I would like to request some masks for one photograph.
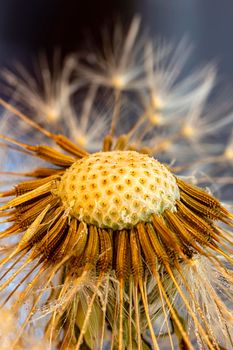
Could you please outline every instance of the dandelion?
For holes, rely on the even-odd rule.
[[[60,130],[64,128],[64,115],[71,120],[75,118],[71,102],[74,92],[79,86],[76,80],[71,77],[74,69],[74,62],[72,56],[65,58],[61,64],[60,53],[56,52],[54,56],[51,69],[45,54],[40,54],[39,59],[34,68],[35,76],[27,71],[22,65],[18,63],[14,72],[8,69],[3,69],[1,73],[3,92],[16,105],[40,123],[47,122],[53,129]],[[17,125],[17,129],[21,132],[22,139],[26,135],[33,137],[30,133],[32,131],[25,125]],[[45,140],[41,139],[41,142]]]
[[[94,52],[88,53],[85,52],[85,55],[78,55],[78,64],[77,66],[79,75],[89,83],[99,86],[109,87],[115,90],[119,90],[119,91],[131,89],[137,89],[145,85],[145,80],[143,60],[139,50],[142,48],[142,41],[135,43],[138,38],[138,34],[140,23],[140,17],[135,17],[126,36],[120,25],[116,26],[112,36],[110,36],[106,30],[103,34],[103,38],[104,44],[103,51],[99,53]]]
[[[144,113],[125,121],[125,132],[118,132],[125,116],[117,102],[124,104],[124,95],[126,88],[111,86],[107,82],[105,86],[119,92],[114,98],[110,124],[102,124],[105,129],[101,131],[102,145],[97,150],[100,141],[90,150],[91,139],[88,143],[73,141],[63,134],[51,132],[26,116],[12,105],[1,99],[0,104],[25,124],[48,140],[48,143],[36,145],[5,135],[1,135],[2,143],[22,153],[22,157],[33,157],[38,163],[34,169],[26,167],[23,172],[13,174],[21,177],[12,187],[1,191],[0,215],[3,228],[0,234],[2,245],[0,288],[2,295],[2,307],[10,305],[12,317],[23,309],[23,317],[17,319],[20,324],[11,346],[16,349],[33,322],[44,320],[42,329],[48,349],[102,349],[106,346],[111,349],[162,349],[161,340],[167,333],[170,349],[176,349],[175,335],[180,349],[204,349],[219,350],[233,348],[232,285],[232,238],[233,216],[225,206],[205,189],[201,189],[180,176],[168,165],[152,157],[163,152],[167,157],[169,147],[174,155],[178,138],[171,135],[182,135],[182,123],[155,126],[148,117],[148,109],[144,107]],[[99,99],[100,85],[105,83],[95,80],[89,87],[82,109],[84,118],[79,119],[88,135],[88,123]],[[137,18],[131,26],[123,46],[120,68],[131,69],[126,59],[133,46],[138,29]],[[151,84],[155,75],[145,69],[145,89],[141,94],[141,102],[148,91],[156,92]],[[203,92],[203,99],[194,91],[197,111],[206,99]],[[211,84],[209,75],[202,85],[207,97]],[[163,131],[155,148],[153,134]],[[145,53],[149,49],[145,43]],[[161,148],[162,142],[168,146]],[[77,124],[73,123],[74,132]]]

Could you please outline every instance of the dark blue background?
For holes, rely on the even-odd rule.
[[[10,64],[15,60],[25,60],[30,56],[45,48],[50,55],[56,47],[62,47],[64,53],[74,50],[83,46],[87,37],[93,36],[104,24],[111,25],[115,20],[120,18],[125,25],[137,13],[141,14],[143,21],[143,27],[148,29],[153,36],[160,35],[177,42],[186,34],[194,46],[195,50],[191,59],[191,63],[205,62],[213,59],[218,62],[220,73],[224,75],[225,79],[230,82],[233,76],[233,2],[229,0],[130,0],[99,1],[91,0],[14,0],[1,0],[0,23],[0,64]]]

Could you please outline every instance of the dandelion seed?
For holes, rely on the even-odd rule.
[[[99,86],[103,86],[122,91],[123,90],[139,88],[145,84],[145,77],[143,73],[143,65],[141,61],[140,48],[141,50],[142,43],[136,43],[140,22],[140,18],[136,17],[133,20],[126,36],[125,33],[120,26],[116,26],[113,36],[109,36],[106,31],[103,38],[104,44],[103,51],[99,55],[92,51],[91,55],[85,54],[85,61],[79,57],[78,66],[78,73],[89,83]]]
[[[2,84],[6,94],[13,101],[32,116],[39,122],[46,121],[54,127],[59,129],[63,127],[62,119],[64,114],[72,118],[74,113],[72,107],[70,99],[77,88],[77,82],[72,79],[72,73],[74,70],[74,62],[72,56],[67,57],[61,65],[59,58],[59,51],[54,56],[52,67],[51,69],[45,55],[41,54],[37,65],[35,68],[35,76],[27,71],[22,65],[18,64],[16,72],[11,71],[8,69],[4,69],[1,74],[3,82]],[[31,130],[25,130],[26,126],[24,125],[23,135]]]
[[[82,147],[86,149],[90,152],[94,152],[101,149],[102,141],[106,131],[109,127],[110,121],[106,112],[102,106],[93,106],[97,93],[97,86],[92,86],[87,94],[83,103],[83,105],[81,101],[81,110],[77,101],[76,104],[76,108],[78,117],[74,117],[74,114],[68,114],[67,119],[67,123],[68,127],[65,127],[66,134],[75,142]]]
[[[230,307],[231,303],[232,285],[220,272],[219,270],[214,267],[206,257],[198,256],[193,260],[193,266],[189,267],[187,266],[188,270],[186,274],[187,282],[191,289],[195,300],[202,305],[203,310],[205,310],[205,316],[208,321],[208,325],[212,334],[216,337],[216,342],[222,347],[227,349],[232,347],[232,337],[228,335],[232,335],[232,313]],[[195,309],[194,301],[190,301],[190,305]],[[193,327],[193,323],[190,319],[190,323],[189,327]],[[220,301],[219,296],[221,296],[222,301]],[[204,323],[204,320],[200,321]],[[208,274],[205,272],[208,271]]]
[[[145,72],[147,77],[147,87],[144,105],[150,106],[148,109],[152,111],[160,111],[163,117],[163,123],[169,123],[171,124],[185,116],[191,105],[198,105],[208,97],[215,81],[215,77],[216,75],[214,66],[210,65],[197,69],[186,78],[181,79],[181,74],[190,55],[192,50],[186,39],[183,39],[176,48],[163,43],[158,44],[154,49],[150,42],[146,46]],[[160,58],[160,52],[165,52]]]
[[[0,211],[1,223],[5,225],[0,233],[1,242],[16,242],[1,248],[0,273],[1,308],[10,303],[13,316],[23,309],[25,314],[11,346],[18,347],[31,322],[44,318],[44,333],[49,344],[47,349],[102,349],[107,340],[111,349],[140,349],[147,348],[160,349],[161,333],[167,333],[171,350],[175,348],[175,336],[180,348],[191,349],[195,348],[217,350],[233,347],[232,337],[233,319],[231,312],[232,294],[233,239],[232,234],[233,216],[221,203],[205,190],[193,185],[176,174],[167,166],[152,156],[156,149],[166,151],[165,145],[175,151],[176,137],[160,137],[164,145],[151,146],[150,131],[144,128],[146,114],[135,120],[125,133],[118,133],[118,124],[121,120],[121,109],[117,102],[123,103],[124,89],[119,81],[107,85],[119,92],[115,96],[111,124],[102,136],[102,147],[92,153],[78,141],[74,142],[64,135],[51,132],[37,123],[3,100],[0,104],[49,141],[36,145],[1,134],[2,143],[36,159],[36,169],[29,168],[20,175],[25,179],[16,181],[13,188],[3,189],[0,195]],[[84,125],[99,96],[97,91],[102,83],[96,80],[90,87],[89,94],[83,108],[85,118],[79,120]],[[127,54],[133,47],[138,28],[138,19],[132,25],[123,47],[120,67],[128,68]],[[142,150],[147,140],[149,149],[147,154]],[[152,89],[146,76],[146,90]],[[169,131],[176,134],[180,124]],[[26,300],[30,308],[23,308]],[[201,98],[196,100],[202,105]]]

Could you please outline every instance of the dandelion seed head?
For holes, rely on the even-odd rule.
[[[80,133],[81,134],[77,136],[76,139],[77,142],[80,146],[85,147],[86,147],[86,146],[88,142],[88,141],[85,135],[83,135]]]
[[[164,107],[165,107],[166,103],[165,105],[165,101],[163,101],[162,97],[161,97],[156,93],[152,92],[152,97],[151,95],[152,102],[152,106],[157,109],[159,110]]]
[[[70,209],[70,215],[74,216],[79,220],[102,227],[117,229],[129,228],[141,221],[150,221],[151,214],[161,214],[166,208],[175,212],[175,203],[179,196],[179,190],[174,176],[167,168],[156,160],[147,155],[132,151],[113,151],[111,152],[101,152],[93,154],[74,163],[65,173],[62,177],[57,189],[55,192],[62,200],[64,207]]]
[[[164,119],[161,113],[157,112],[151,112],[153,113],[148,113],[148,118],[152,125],[162,125],[164,121]]]
[[[227,149],[225,153],[224,154],[225,158],[227,158],[227,160],[231,160],[232,162],[233,158],[233,151],[228,149]]]
[[[119,90],[124,89],[125,83],[125,77],[120,75],[117,75],[117,74],[113,76],[112,79],[112,86]]]
[[[191,138],[195,136],[196,134],[196,130],[192,127],[188,125],[185,125],[182,130],[181,132],[183,136],[187,138]]]
[[[232,161],[233,159],[233,153],[232,144],[231,144],[227,146],[224,152],[224,157],[227,159],[225,160]]]
[[[51,101],[51,104],[45,105],[44,108],[43,115],[47,117],[48,119],[49,120],[53,123],[59,120],[61,112],[62,107],[58,105],[57,101]]]
[[[229,164],[232,159],[232,136],[227,145],[214,144],[214,139],[220,140],[223,127],[232,125],[232,114],[218,115],[219,108],[213,108],[213,114],[207,111],[208,97],[215,79],[215,70],[211,67],[193,71],[187,79],[182,77],[189,51],[184,41],[175,48],[158,45],[156,51],[148,41],[138,42],[139,19],[135,18],[126,36],[114,31],[113,42],[106,40],[104,52],[93,61],[80,57],[73,61],[66,61],[61,72],[49,73],[49,69],[42,69],[41,89],[30,79],[19,79],[8,73],[8,84],[16,89],[16,98],[12,97],[23,109],[22,113],[1,98],[0,104],[16,116],[22,134],[13,135],[11,128],[2,127],[1,144],[2,153],[20,153],[9,169],[5,165],[1,174],[5,182],[0,193],[0,217],[3,228],[0,234],[2,242],[0,266],[0,293],[3,306],[11,302],[13,311],[23,316],[23,324],[17,318],[20,328],[13,342],[19,345],[32,320],[37,322],[41,319],[45,337],[55,349],[105,348],[104,342],[110,340],[112,349],[160,349],[160,335],[166,331],[172,349],[177,348],[172,329],[181,348],[220,349],[222,343],[227,350],[233,347],[232,335],[233,321],[231,313],[232,300],[232,239],[233,215],[211,193],[196,186],[201,180],[197,177],[195,184],[188,180],[193,173],[201,172],[203,166]],[[41,113],[51,125],[42,126]],[[26,158],[35,159],[36,166],[27,163]],[[171,170],[164,164],[179,163]],[[23,173],[19,172],[19,160],[24,166]],[[5,179],[9,174],[13,189]],[[39,158],[47,163],[39,166]],[[23,307],[26,300],[31,308]],[[196,345],[191,345],[196,334]],[[11,298],[18,293],[16,302]],[[40,124],[32,120],[33,116]]]

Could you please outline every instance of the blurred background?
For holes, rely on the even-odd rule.
[[[38,52],[46,50],[48,55],[52,55],[54,48],[62,48],[63,55],[71,51],[84,47],[90,38],[98,43],[99,39],[96,33],[104,26],[109,27],[118,20],[127,25],[135,14],[140,14],[143,22],[143,29],[148,31],[154,37],[160,36],[177,42],[186,35],[195,48],[190,63],[199,63],[213,60],[218,63],[220,75],[223,75],[226,82],[231,82],[233,75],[233,49],[232,45],[233,23],[233,2],[229,0],[141,0],[104,0],[100,1],[90,0],[81,1],[77,0],[1,0],[0,23],[0,65],[12,65],[16,61],[26,62],[36,56]]]

